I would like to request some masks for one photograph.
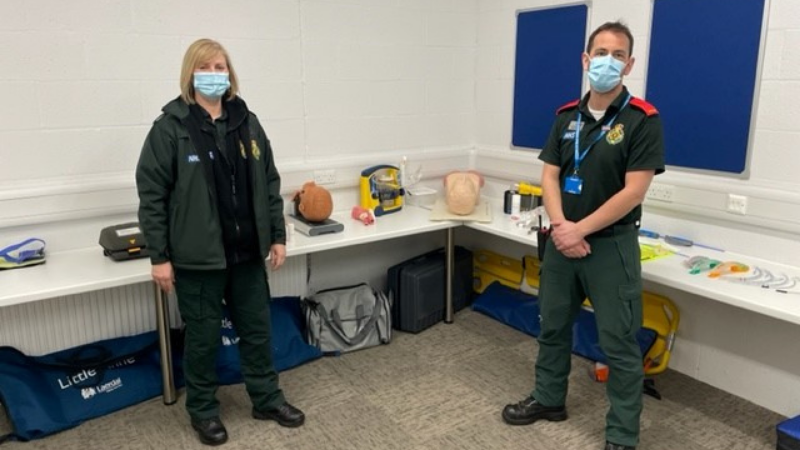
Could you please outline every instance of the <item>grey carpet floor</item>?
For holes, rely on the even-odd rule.
[[[538,347],[534,339],[480,314],[466,310],[457,314],[454,325],[439,324],[417,335],[396,333],[391,344],[336,357],[326,357],[281,374],[281,384],[290,402],[306,411],[307,423],[299,429],[283,429],[274,422],[260,422],[250,418],[250,404],[243,385],[225,386],[219,390],[223,419],[231,436],[226,449],[427,450],[450,449],[482,450],[520,448],[542,450],[602,450],[604,417],[607,405],[603,385],[589,380],[587,361],[574,357],[567,408],[571,417],[565,422],[516,427],[504,425],[499,414],[504,405],[526,396],[533,384],[533,366]],[[664,400],[645,397],[640,450],[771,450],[775,448],[775,426],[784,417],[671,370],[657,377],[656,383]],[[164,449],[208,449],[197,441],[183,408],[183,394],[176,405],[164,406],[159,397],[46,438],[26,443],[11,442],[1,445],[9,450]],[[7,419],[0,412],[0,435],[10,429]]]

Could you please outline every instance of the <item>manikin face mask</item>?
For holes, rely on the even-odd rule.
[[[42,263],[44,262],[45,248],[45,242],[37,238],[31,238],[16,244],[10,245],[4,248],[0,249],[0,269],[7,269]]]

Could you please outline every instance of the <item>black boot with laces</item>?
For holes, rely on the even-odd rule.
[[[512,425],[527,425],[542,419],[550,421],[562,421],[567,419],[567,413],[564,406],[551,407],[543,405],[530,396],[514,404],[506,405],[502,412],[502,417],[505,422]]]

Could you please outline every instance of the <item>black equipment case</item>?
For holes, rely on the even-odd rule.
[[[389,294],[392,299],[392,318],[393,328],[403,331],[417,333],[426,329],[443,320],[445,313],[445,287],[446,273],[444,249],[439,249],[400,263],[388,269],[388,286]],[[456,245],[454,259],[453,288],[453,312],[463,309],[469,303],[472,293],[472,275],[473,269],[472,252],[465,248]]]
[[[108,256],[116,261],[120,261],[148,257],[147,246],[146,242],[137,222],[133,222],[102,228],[99,240],[99,244],[103,247],[104,255]]]

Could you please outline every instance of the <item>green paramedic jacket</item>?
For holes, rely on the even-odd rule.
[[[156,119],[145,141],[136,170],[136,182],[140,201],[138,215],[141,228],[146,240],[152,264],[157,264],[169,261],[177,268],[200,270],[221,269],[227,267],[216,195],[206,178],[202,161],[199,157],[181,120],[190,114],[188,105],[178,97],[166,105],[161,116]],[[270,143],[256,116],[247,110],[243,101],[237,97],[225,103],[224,108],[244,108],[248,115],[242,114],[240,121],[229,123],[227,133],[237,132],[238,127],[248,122],[251,141],[242,148],[249,160],[253,212],[261,256],[267,258],[271,244],[285,244],[285,225],[283,215],[283,201],[280,195],[280,177],[276,168]]]

